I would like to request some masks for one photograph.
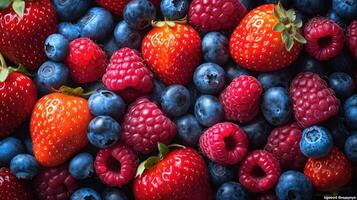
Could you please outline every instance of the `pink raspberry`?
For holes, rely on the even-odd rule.
[[[347,45],[348,46],[350,51],[355,59],[357,59],[357,20],[354,20],[349,26],[347,29],[346,33],[346,37]]]

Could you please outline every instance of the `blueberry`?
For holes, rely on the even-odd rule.
[[[104,50],[108,58],[110,58],[119,48],[119,47],[116,42],[114,38],[114,37],[107,39],[104,43]]]
[[[313,127],[306,128],[303,130],[302,137],[300,141],[300,148],[302,153],[306,156],[312,158],[320,158],[324,156],[328,155],[333,147],[333,140],[329,132],[326,128],[319,126],[311,126]]]
[[[233,181],[236,175],[234,169],[229,166],[221,165],[210,161],[208,165],[209,172],[210,178],[211,181],[214,185],[219,186],[226,182]]]
[[[354,93],[355,85],[354,81],[350,75],[346,73],[342,72],[334,72],[336,73],[332,73],[329,77],[328,83],[331,89],[332,88],[334,90],[337,96],[338,97],[343,99],[347,98],[353,94]]]
[[[224,88],[225,84],[225,72],[219,65],[212,63],[204,63],[197,67],[194,73],[193,77],[193,81],[199,91],[205,94],[214,94],[218,93]]]
[[[183,144],[186,145],[190,146],[194,146],[197,144],[200,137],[202,133],[202,128],[197,120],[193,115],[189,114],[184,116],[183,116],[175,120],[176,128],[177,126],[178,137]]]
[[[142,38],[142,34],[138,31],[129,27],[129,25],[123,20],[119,22],[115,28],[114,33],[114,37],[117,44],[120,48],[127,47],[135,49],[139,49],[141,45]]]
[[[105,9],[100,7],[92,7],[86,14],[86,15],[81,18],[78,23],[81,29],[81,37],[88,37],[94,40],[102,40],[106,38],[106,37],[110,35],[113,29],[114,25],[113,17],[111,13]]]
[[[334,117],[336,118],[332,118],[332,123],[328,122],[332,125],[329,129],[334,141],[334,144],[341,149],[343,149],[345,144],[346,139],[351,135],[350,131],[346,128],[345,121],[346,120],[342,117]]]
[[[357,134],[354,134],[347,138],[344,148],[345,153],[349,160],[353,161],[357,161]]]
[[[102,194],[102,199],[105,200],[128,200],[128,198],[125,194],[125,193],[118,189],[114,188],[108,188],[104,189],[104,190]]]
[[[216,200],[243,200],[248,199],[247,193],[246,191],[239,183],[235,182],[228,182],[223,184],[222,184],[217,191],[216,196]]]
[[[272,128],[269,123],[264,120],[263,117],[258,117],[242,127],[244,131],[247,135],[249,140],[249,145],[247,146],[251,149],[262,149],[267,142],[267,139],[271,132]]]
[[[297,200],[307,200],[312,199],[313,193],[313,188],[312,184],[308,178],[302,173],[298,171],[289,170],[280,175],[275,191],[278,198],[280,200],[292,199]]]
[[[71,195],[70,200],[102,200],[99,193],[94,190],[90,188],[81,188],[77,190]]]
[[[326,1],[324,0],[294,0],[295,5],[297,9],[301,11],[305,14],[310,15],[314,15],[319,14],[325,9],[326,5]]]
[[[337,14],[344,18],[353,20],[356,19],[357,19],[357,1],[355,0],[333,0],[332,2],[332,6],[334,10],[335,10]]]
[[[52,89],[57,89],[68,82],[69,78],[69,72],[68,68],[64,64],[56,62],[51,61],[47,61],[41,65],[36,74],[35,79],[35,83],[38,89],[41,94],[45,94],[50,93]]]
[[[33,145],[32,140],[30,136],[26,136],[28,137],[25,137],[24,141],[22,142],[24,142],[27,153],[31,155],[34,155],[33,150]]]
[[[242,75],[251,75],[250,71],[242,67],[235,63],[231,62],[229,63],[228,63],[226,68],[225,69],[227,76],[227,83],[229,83],[234,79]]]
[[[262,112],[266,120],[271,124],[276,126],[281,125],[286,123],[290,120],[292,111],[291,110],[291,101],[288,93],[285,88],[279,87],[274,87],[269,89],[263,94],[263,95],[261,107]]]
[[[350,55],[348,51],[341,51],[343,52],[328,61],[328,65],[333,69],[333,71],[342,72],[349,73],[347,74],[352,74],[353,72],[353,59],[351,55]]]
[[[75,179],[82,180],[91,177],[94,171],[93,162],[93,157],[91,154],[87,153],[81,153],[72,158],[72,159],[69,164],[69,172]]]
[[[90,6],[91,2],[91,0],[52,0],[52,3],[55,8],[56,12],[58,16],[61,21],[72,21],[76,20],[83,15],[87,11]]]
[[[351,96],[345,101],[344,106],[344,111],[347,111],[350,107],[354,107],[356,106],[357,108],[357,94]]]
[[[13,137],[9,137],[2,140],[0,140],[0,167],[8,165],[10,163],[11,159],[17,155],[25,152],[23,145],[19,139]]]
[[[201,95],[200,91],[198,90],[194,84],[190,84],[188,87],[189,92],[190,92],[191,108],[192,110],[194,107],[194,102],[196,102],[196,101]]]
[[[219,101],[215,96],[207,95],[201,95],[196,101],[194,108],[194,113],[196,118],[202,126],[209,127],[217,123],[222,121],[223,119],[224,114],[223,107]]]
[[[156,15],[156,11],[154,6],[150,1],[144,0],[133,0],[128,3],[124,9],[123,13],[123,17],[130,27],[134,29],[142,30],[150,26],[151,22],[155,19]]]
[[[67,38],[64,36],[60,34],[51,34],[53,35],[49,35],[45,41],[45,43],[44,47],[46,56],[51,60],[56,61],[63,61],[67,56],[68,46],[69,42]]]
[[[87,136],[90,143],[95,146],[99,148],[107,148],[114,145],[119,139],[120,137],[121,132],[121,128],[118,122],[117,122],[112,118],[108,116],[98,116],[91,120],[89,124]]]
[[[190,101],[190,94],[187,88],[182,85],[175,84],[177,85],[171,85],[166,88],[162,93],[161,99],[160,102],[162,108],[165,113],[170,116],[181,116],[185,114],[188,110],[190,107],[191,102]]]
[[[31,179],[37,175],[40,170],[40,166],[39,165],[34,157],[34,156],[27,154],[19,154],[13,158],[10,163],[10,168],[13,174],[15,174],[18,179],[24,179],[28,180]]]
[[[177,20],[185,17],[186,14],[188,10],[189,4],[190,3],[186,0],[162,0],[160,5],[161,11],[163,15],[166,20]]]
[[[80,37],[80,27],[76,24],[69,23],[65,22],[63,22],[58,25],[58,32],[64,36],[70,41],[71,41]]]
[[[296,63],[297,68],[299,71],[300,72],[312,72],[322,76],[326,74],[325,68],[320,61],[318,61],[312,57],[308,55],[303,55],[299,57]]]
[[[346,100],[344,104],[344,111],[345,121],[347,126],[353,129],[357,129],[357,95],[353,95]]]
[[[119,96],[113,92],[108,90],[97,90],[89,97],[88,102],[88,106],[90,111],[94,116],[105,115],[111,116],[113,118],[117,119],[121,119],[123,115],[125,112],[125,103],[123,99]]]
[[[336,23],[342,28],[345,29],[347,26],[347,24],[345,20],[340,16],[332,9],[330,9],[326,15],[326,17],[330,19]]]
[[[162,93],[165,89],[166,86],[159,80],[155,79],[154,79],[153,83],[153,87],[151,95],[151,98],[154,102],[159,103],[160,103],[160,98],[161,100]]]
[[[222,34],[218,32],[210,32],[205,35],[202,40],[202,50],[205,62],[212,62],[221,65],[225,64],[228,61],[229,57],[228,41],[227,37]]]
[[[261,84],[261,85],[265,91],[273,87],[282,87],[286,89],[290,88],[289,87],[289,83],[292,77],[290,71],[286,69],[282,69],[284,70],[280,70],[272,72],[260,73],[258,77],[258,79]]]

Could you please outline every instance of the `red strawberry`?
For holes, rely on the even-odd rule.
[[[142,44],[142,52],[144,60],[148,63],[149,68],[166,84],[188,84],[192,79],[193,72],[200,62],[201,58],[201,42],[199,34],[191,26],[183,24],[171,22],[157,22],[156,26],[144,37]]]
[[[77,83],[86,83],[93,82],[101,78],[105,71],[107,62],[105,52],[94,42],[88,38],[78,38],[69,43],[68,54],[66,62],[67,62],[71,77],[72,80]]]
[[[30,186],[28,185],[24,182],[16,178],[16,176],[10,172],[10,169],[6,168],[2,167],[4,168],[0,168],[0,199],[3,200],[32,200],[34,199],[31,190]]]
[[[192,148],[179,148],[167,153],[169,149],[164,145],[158,145],[165,150],[160,150],[161,158],[157,157],[151,157],[139,166],[138,171],[139,176],[135,179],[133,187],[134,196],[136,200],[211,200],[213,199],[211,187],[209,181],[208,170],[204,161],[200,155]],[[144,168],[149,168],[148,170],[143,172]]]
[[[319,191],[333,191],[348,183],[352,177],[352,168],[350,163],[344,154],[336,147],[334,147],[329,155],[319,159],[314,159],[310,158],[307,162],[305,166],[304,173],[311,181],[315,189]]]
[[[281,5],[277,6],[274,4],[265,4],[250,11],[243,19],[231,35],[230,44],[230,52],[235,61],[240,65],[250,70],[263,71],[272,71],[286,67],[295,61],[299,54],[302,47],[301,43],[306,42],[299,32],[303,22],[294,18],[295,15],[293,10],[290,10],[288,15]],[[275,17],[279,15],[279,19]]]
[[[0,52],[5,55],[8,59],[15,63],[24,65],[33,70],[39,67],[46,59],[46,57],[43,48],[45,39],[51,34],[57,32],[57,19],[55,10],[52,5],[50,0],[39,0],[35,1],[26,1],[24,6],[25,6],[22,18],[18,14],[16,14],[11,5],[7,8],[3,10],[0,9]]]
[[[249,121],[255,117],[259,110],[259,105],[262,92],[262,88],[258,80],[251,76],[246,75],[242,75],[234,79],[230,84],[220,95],[220,102],[222,103],[225,113],[225,119],[231,120],[238,121],[242,123]]]
[[[340,102],[335,96],[334,91],[327,86],[326,82],[322,79],[316,74],[309,72],[305,72],[297,75],[292,82],[290,86],[290,96],[292,100],[293,107],[295,118],[299,125],[303,127],[307,127],[314,124],[321,122],[337,114],[339,109]]]
[[[349,26],[347,29],[346,36],[347,46],[348,46],[350,51],[356,60],[357,58],[357,20],[354,20]]]
[[[87,127],[92,117],[88,109],[87,100],[82,98],[60,93],[52,93],[41,98],[36,104],[33,111],[30,124],[30,130],[33,144],[33,148],[35,157],[40,164],[46,166],[56,166],[62,164],[70,158],[88,143],[87,136]]]

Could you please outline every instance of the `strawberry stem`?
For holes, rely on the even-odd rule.
[[[7,65],[5,60],[2,54],[0,52],[0,68],[5,69],[3,68],[7,68]]]
[[[162,27],[166,25],[170,27],[174,27],[176,23],[183,24],[187,24],[187,16],[184,16],[186,17],[176,20],[172,21],[168,20],[165,18],[164,21],[155,21],[153,20],[151,24],[152,24],[153,27]]]

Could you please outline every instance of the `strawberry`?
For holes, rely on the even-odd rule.
[[[144,59],[148,64],[149,68],[166,84],[187,84],[191,81],[194,70],[199,65],[201,58],[201,42],[199,34],[191,26],[179,23],[168,21],[163,22],[157,22],[155,26],[144,38],[142,44],[142,54]]]
[[[160,157],[151,157],[138,166],[138,175],[134,182],[133,189],[134,195],[136,200],[193,200],[213,200],[211,188],[209,181],[208,170],[203,159],[194,149],[185,147],[176,149],[170,152],[169,152],[168,147],[163,144],[159,143]],[[150,168],[145,172],[145,168]]]
[[[26,183],[16,178],[16,176],[10,172],[10,169],[6,168],[0,168],[0,199],[3,200],[32,200],[33,198],[33,194],[32,194],[30,186],[26,184]]]
[[[35,70],[47,59],[43,50],[44,42],[47,36],[57,31],[57,18],[55,10],[50,0],[24,1],[13,1],[13,8],[10,6],[2,10],[0,8],[0,52],[5,55],[8,59],[15,63],[24,65],[29,67],[30,70]]]
[[[281,5],[269,4],[265,4],[254,9],[245,16],[232,34],[230,40],[230,52],[235,61],[240,65],[250,70],[263,71],[272,71],[286,67],[296,60],[302,48],[302,43],[306,43],[306,41],[300,33],[300,29],[302,26],[302,21],[296,18],[295,11],[291,10],[285,11]]]
[[[71,94],[79,94],[84,91],[80,88],[78,88],[71,90],[63,86],[59,91],[64,93],[52,93],[41,98],[36,104],[33,111],[30,123],[30,129],[33,145],[33,149],[35,157],[40,164],[46,166],[56,166],[62,164],[70,158],[88,143],[87,136],[87,127],[92,117],[89,111],[86,99],[70,95]]]

